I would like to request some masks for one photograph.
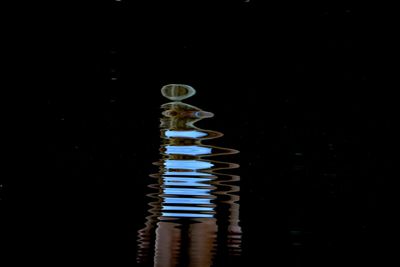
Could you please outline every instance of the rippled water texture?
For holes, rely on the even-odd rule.
[[[137,262],[146,266],[158,266],[162,267],[175,266],[212,266],[217,256],[236,258],[241,255],[241,228],[239,224],[239,187],[236,183],[240,180],[239,176],[226,173],[224,170],[239,168],[238,164],[214,160],[212,158],[238,153],[237,150],[203,144],[209,140],[221,137],[223,133],[198,128],[194,124],[202,119],[214,117],[213,113],[204,111],[197,107],[181,102],[195,94],[195,90],[190,86],[173,84],[164,86],[161,91],[163,96],[173,101],[162,105],[161,133],[160,161],[153,163],[159,166],[159,172],[149,176],[156,180],[148,186],[154,191],[149,195],[149,214],[146,218],[145,227],[138,232]]]

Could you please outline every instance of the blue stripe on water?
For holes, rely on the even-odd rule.
[[[191,155],[198,155],[211,154],[211,148],[199,146],[175,146],[167,145],[166,148],[166,154],[172,154]]]
[[[197,138],[207,136],[207,133],[202,132],[198,131],[176,131],[168,130],[166,131],[165,132],[165,136],[168,137],[176,137]]]
[[[215,165],[209,162],[197,160],[165,160],[164,164],[166,168],[173,169],[188,169],[193,170],[204,169],[208,169],[214,166]]]

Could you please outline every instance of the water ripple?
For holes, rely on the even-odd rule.
[[[203,119],[214,117],[213,113],[205,111],[180,101],[195,94],[194,89],[189,86],[172,84],[163,87],[162,94],[174,102],[161,105],[162,113],[160,128],[161,134],[160,160],[153,164],[159,167],[159,172],[149,176],[157,181],[148,186],[156,192],[147,195],[152,199],[149,203],[149,214],[146,218],[145,227],[139,231],[137,261],[143,264],[154,264],[154,266],[211,266],[219,252],[235,257],[241,255],[241,238],[242,232],[239,223],[239,187],[236,183],[240,180],[240,176],[224,173],[223,170],[239,168],[238,164],[228,162],[212,160],[211,157],[228,155],[240,153],[236,150],[204,144],[202,142],[224,136],[220,132],[196,128],[195,123]],[[225,244],[217,244],[218,235],[225,235]],[[227,210],[228,216],[217,213],[216,208]],[[220,229],[224,224],[226,229]]]

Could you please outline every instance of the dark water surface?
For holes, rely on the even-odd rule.
[[[54,10],[54,21],[62,21],[49,42],[52,64],[48,64],[45,75],[50,82],[48,98],[48,129],[44,135],[49,147],[45,170],[38,175],[27,175],[19,192],[21,208],[11,210],[16,222],[10,249],[17,252],[13,260],[52,266],[187,266],[362,266],[367,263],[386,267],[391,255],[387,241],[390,234],[388,181],[393,179],[390,170],[393,165],[392,148],[395,98],[383,93],[384,83],[380,59],[386,51],[377,46],[383,35],[373,21],[374,7],[321,3],[317,6],[264,3],[260,1],[230,1],[228,5],[214,1],[185,1],[175,5],[168,0],[159,5],[152,1],[123,1],[98,2],[90,6],[71,6],[71,12],[63,16]],[[196,94],[186,99],[166,99],[159,90],[166,84],[188,84],[196,90]]]

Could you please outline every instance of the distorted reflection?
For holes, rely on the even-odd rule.
[[[202,119],[213,117],[212,113],[204,111],[181,101],[195,94],[195,90],[191,86],[171,84],[163,87],[161,91],[166,98],[175,101],[162,105],[161,132],[162,143],[160,149],[161,159],[153,164],[159,165],[159,173],[149,175],[157,181],[149,186],[154,192],[148,195],[152,199],[149,203],[149,214],[146,218],[145,227],[139,231],[137,261],[141,264],[148,266],[166,267],[173,266],[212,266],[214,261],[217,256],[236,258],[241,252],[241,228],[239,224],[239,186],[235,183],[239,182],[239,176],[226,173],[223,170],[238,168],[237,164],[221,161],[212,160],[207,158],[238,153],[237,150],[203,144],[204,141],[221,137],[222,133],[198,128],[194,124]]]

